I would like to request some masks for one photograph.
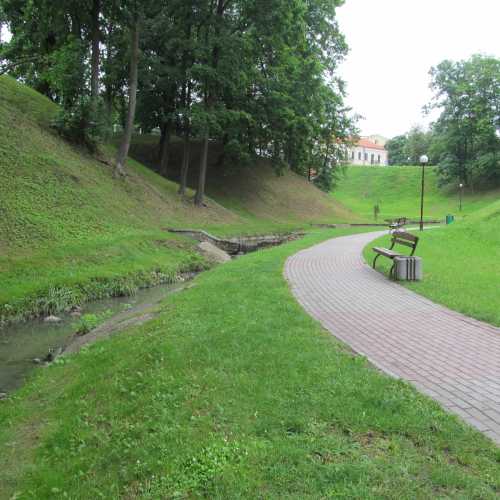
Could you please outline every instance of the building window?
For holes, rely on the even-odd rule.
[[[351,159],[354,160],[354,159],[355,154],[353,150],[351,153]]]
[[[380,164],[381,160],[380,153],[378,156],[377,163]]]
[[[368,153],[365,152],[364,155],[364,161],[367,161],[368,159]]]
[[[374,158],[375,156],[372,152],[370,159],[370,163],[373,164],[374,164]]]
[[[358,160],[361,160],[361,152],[358,152]]]

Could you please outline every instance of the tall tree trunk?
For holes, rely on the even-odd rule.
[[[190,122],[189,118],[185,116],[184,119],[184,132],[183,155],[179,188],[178,193],[182,196],[186,195],[187,181],[190,159]],[[191,105],[191,82],[188,79],[183,86],[183,101],[185,110],[189,110]],[[184,73],[186,76],[186,69]]]
[[[160,173],[166,177],[168,172],[169,158],[170,149],[171,133],[171,124],[167,123],[164,128],[163,139],[161,144],[160,157]]]
[[[211,66],[215,73],[217,71],[220,55],[219,39],[222,19],[226,8],[230,2],[222,0],[217,0],[216,5],[214,31],[215,43],[212,50],[212,57]],[[198,187],[195,196],[195,205],[202,206],[203,202],[205,187],[208,157],[209,129],[206,129],[203,139],[203,149],[200,161],[200,165]],[[205,97],[205,107],[208,112],[212,112],[217,99],[214,86],[211,82],[207,82]]]
[[[101,5],[101,0],[93,0],[91,17],[92,15],[91,40],[92,49],[91,56],[91,96],[93,112],[97,111],[99,88],[99,78],[100,56],[100,20],[99,20]]]
[[[164,140],[165,140],[166,131],[164,126],[161,126],[160,129],[160,139],[158,144],[157,161],[160,162],[161,160],[162,153]]]
[[[180,181],[178,193],[183,196],[185,195],[187,186],[187,180],[189,167],[190,157],[190,145],[189,132],[187,131],[184,138],[183,153],[183,157],[182,164]]]
[[[122,176],[126,175],[124,164],[128,155],[134,124],[136,106],[138,79],[139,40],[139,23],[137,19],[131,30],[131,49],[129,85],[129,100],[126,124],[117,156],[116,164],[114,172],[115,176]]]
[[[208,129],[204,135],[203,142],[203,146],[202,153],[200,159],[200,167],[199,174],[198,185],[194,201],[196,206],[202,206],[204,197],[208,157],[209,134]]]

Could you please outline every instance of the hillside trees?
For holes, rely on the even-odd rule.
[[[472,187],[477,184],[492,186],[500,185],[500,60],[493,57],[475,55],[468,60],[456,62],[444,61],[431,70],[431,86],[435,93],[434,99],[428,107],[441,109],[441,114],[434,126],[434,139],[432,147],[433,153],[438,157],[440,173],[445,182],[455,181],[464,183]]]
[[[430,156],[430,147],[433,135],[432,131],[426,131],[419,125],[412,127],[406,136],[406,142],[404,150],[409,165],[415,165],[419,164],[419,158],[423,155]]]
[[[389,165],[408,165],[408,156],[406,152],[407,137],[404,133],[403,135],[399,135],[392,138],[386,143],[385,147],[388,153],[388,157]]]
[[[434,161],[431,145],[433,138],[433,130],[424,130],[420,125],[415,125],[405,134],[397,136],[388,141],[385,147],[388,152],[390,165],[418,165],[420,156],[425,155],[429,156],[432,164]]]
[[[203,204],[209,145],[217,142],[221,154],[213,160],[215,167],[250,164],[254,156],[268,157],[278,172],[285,167],[303,175],[312,167],[317,169],[320,186],[328,190],[334,179],[340,153],[339,143],[356,131],[343,102],[344,85],[336,76],[337,65],[348,51],[334,14],[343,0],[173,0],[158,2],[147,0],[108,1],[98,0],[62,0],[56,3],[45,0],[1,0],[12,38],[2,51],[2,69],[25,81],[62,105],[61,125],[72,139],[91,145],[104,133],[103,125],[122,124],[124,130],[116,158],[116,174],[125,174],[125,163],[134,127],[139,124],[142,130],[160,129],[158,152],[161,173],[169,175],[169,146],[173,135],[183,138],[183,154],[180,193],[185,193],[188,172],[193,141],[202,143],[195,203]]]

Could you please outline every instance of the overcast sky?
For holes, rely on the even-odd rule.
[[[406,132],[414,124],[428,124],[429,118],[423,117],[421,109],[431,99],[429,68],[445,59],[459,60],[468,58],[475,53],[500,56],[500,0],[346,0],[344,5],[337,11],[341,30],[346,37],[350,52],[340,69],[340,74],[347,82],[348,97],[347,102],[354,110],[366,118],[359,123],[362,135],[378,133],[390,137]]]

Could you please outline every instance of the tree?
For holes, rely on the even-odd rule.
[[[100,53],[101,30],[100,26],[101,0],[92,0],[91,13],[91,86],[91,96],[94,112],[97,112],[99,92]]]
[[[101,32],[101,0],[91,0],[83,3],[76,0],[62,0],[55,5],[47,0],[3,0],[4,14],[13,38],[3,49],[3,56],[6,61],[3,70],[21,78],[56,102],[60,104],[60,112],[54,126],[65,136],[75,142],[86,145],[93,149],[100,134],[99,99],[100,50]]]
[[[403,152],[407,159],[407,164],[414,165],[419,164],[419,158],[423,155],[429,155],[429,150],[431,142],[432,134],[430,131],[426,131],[420,126],[413,126],[407,134]]]
[[[410,131],[403,135],[396,136],[387,142],[386,147],[388,153],[390,165],[418,165],[419,159],[422,155],[427,155],[431,157],[431,163],[433,156],[431,150],[431,144],[433,135],[431,131],[426,131],[420,126],[416,125],[410,129]]]
[[[209,149],[220,151],[212,161],[214,169],[251,164],[251,159],[259,156],[270,159],[278,174],[287,167],[304,176],[313,166],[318,172],[317,184],[328,191],[338,174],[342,142],[355,132],[354,124],[344,103],[344,84],[336,75],[338,65],[348,49],[336,21],[336,9],[343,0],[170,0],[166,3],[147,0],[60,0],[2,0],[6,20],[13,37],[1,52],[5,59],[0,68],[33,86],[61,105],[60,129],[72,140],[92,146],[100,133],[99,125],[105,116],[108,126],[121,121],[124,130],[116,158],[115,174],[123,175],[133,132],[136,124],[145,130],[160,129],[159,153],[161,173],[167,176],[171,136],[177,133],[183,140],[183,152],[180,193],[185,194],[192,142],[202,142],[195,204],[203,205],[208,164]]]
[[[500,91],[500,59],[475,54],[469,60],[456,62],[446,60],[431,69],[431,87],[436,94],[427,109],[437,108],[441,110],[441,114],[434,126],[434,140],[432,146],[433,153],[438,157],[439,171],[444,182],[459,181],[472,187],[477,184],[492,186],[500,185]]]
[[[3,27],[5,26],[6,16],[2,5],[0,3],[0,48],[2,44]]]
[[[130,55],[129,68],[128,105],[126,122],[117,154],[114,172],[115,176],[123,176],[126,174],[125,169],[125,161],[128,155],[134,125],[137,99],[138,74],[139,54],[140,19],[138,11],[136,12],[129,28],[130,32]]]
[[[386,144],[385,147],[388,153],[389,165],[408,165],[407,144],[407,135],[398,135],[389,140]]]

